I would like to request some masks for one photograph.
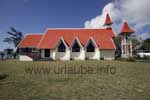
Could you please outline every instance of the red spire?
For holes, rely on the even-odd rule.
[[[107,13],[104,25],[110,25],[114,23],[112,22],[110,17],[108,13]]]
[[[123,25],[122,29],[120,33],[120,35],[129,34],[131,34],[135,32],[135,31],[130,28],[127,22],[124,22]]]

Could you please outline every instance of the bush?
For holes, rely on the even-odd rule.
[[[5,74],[1,74],[0,72],[0,80],[4,79],[9,75]]]
[[[144,55],[144,60],[149,60],[150,58],[149,56]]]
[[[70,60],[75,60],[72,58],[70,58]]]
[[[131,57],[126,60],[132,62],[133,62],[137,61],[132,57]]]
[[[85,60],[89,60],[89,57],[86,57]]]
[[[104,60],[104,57],[101,57],[100,60]]]
[[[116,60],[123,61],[128,61],[132,62],[136,61],[133,57],[127,58],[122,58],[118,57],[120,58],[116,58]]]
[[[128,58],[123,58],[119,57],[115,59],[121,61],[126,61],[127,59]]]

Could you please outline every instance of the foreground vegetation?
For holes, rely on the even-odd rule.
[[[0,100],[150,100],[150,63],[148,62],[136,62],[114,61],[63,61],[41,62],[22,62],[15,60],[10,60],[8,61],[0,61],[0,74],[7,74],[7,77],[3,79],[0,79]],[[62,66],[77,67],[81,66],[81,65],[85,67],[90,67],[95,68],[98,66],[103,67],[107,67],[105,66],[110,65],[110,67],[116,68],[116,72],[112,74],[111,73],[107,74],[106,73],[96,74],[65,74],[67,75],[62,74],[48,73],[50,74],[36,73],[31,73],[26,71],[26,68],[42,68],[40,67],[52,68],[52,69],[61,67]]]

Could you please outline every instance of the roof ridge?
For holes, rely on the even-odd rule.
[[[102,29],[106,30],[106,28],[51,28],[47,28],[47,30],[67,30],[65,29],[70,30],[75,30],[76,29],[76,30],[80,29],[87,30],[102,30]]]
[[[31,35],[44,35],[42,34],[26,34],[26,36]]]

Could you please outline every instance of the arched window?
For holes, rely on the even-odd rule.
[[[58,52],[65,52],[66,51],[66,47],[62,41],[58,47]]]
[[[95,48],[91,42],[91,40],[87,47],[86,51],[89,52],[95,52]]]
[[[72,47],[72,52],[80,52],[80,47],[78,43],[77,42],[76,40],[74,44]]]

